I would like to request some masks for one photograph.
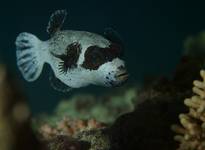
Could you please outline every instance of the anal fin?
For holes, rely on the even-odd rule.
[[[49,80],[52,87],[56,90],[62,92],[70,92],[68,91],[72,90],[72,88],[65,84],[61,81],[59,81],[61,80],[57,78],[51,70],[51,72],[49,76]]]

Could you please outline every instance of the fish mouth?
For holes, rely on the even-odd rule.
[[[129,75],[127,72],[128,71],[124,71],[119,73],[115,76],[117,80],[122,81],[126,81],[128,79]]]

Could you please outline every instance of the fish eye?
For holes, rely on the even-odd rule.
[[[82,65],[84,68],[89,69],[95,70],[99,68],[99,66],[103,64],[108,61],[111,61],[112,59],[112,55],[110,55],[109,49],[111,48],[101,48],[97,46],[91,46],[87,48],[87,50],[84,55],[85,57],[85,59]]]
[[[97,51],[95,52],[93,52],[91,56],[91,58],[90,58],[92,63],[97,65],[98,64],[102,62],[103,60],[103,54],[102,56],[101,52]]]
[[[113,43],[110,45],[110,49],[113,54],[114,55],[118,57],[124,56],[123,55],[123,47],[118,44]]]

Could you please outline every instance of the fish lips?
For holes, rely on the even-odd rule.
[[[120,86],[125,83],[126,83],[127,79],[128,81],[129,75],[127,71],[123,71],[125,72],[120,72],[115,75],[115,79],[117,80],[113,81],[113,80],[109,82],[112,87],[116,87]]]
[[[129,75],[127,71],[121,71],[115,75],[116,80],[120,82],[124,82],[128,80]]]

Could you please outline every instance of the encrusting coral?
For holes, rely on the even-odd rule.
[[[88,150],[90,147],[89,143],[88,143],[81,141],[77,141],[77,140],[64,135],[59,135],[53,138],[49,141],[47,142],[48,144],[47,149],[50,150]]]
[[[108,134],[106,130],[99,130],[93,129],[95,130],[84,131],[77,135],[77,137],[78,139],[83,141],[85,142],[89,142],[91,146],[89,150],[111,150],[111,145],[110,140],[108,136]]]
[[[189,108],[189,112],[188,113],[180,114],[179,117],[181,125],[173,125],[172,128],[177,134],[174,138],[176,141],[180,142],[180,146],[179,146],[178,150],[205,150],[205,70],[200,70],[200,74],[203,80],[202,81],[196,80],[192,83],[194,84],[193,91],[194,95],[190,98],[188,98],[184,100],[184,104]]]
[[[47,140],[51,139],[57,135],[64,135],[72,137],[76,137],[79,133],[79,132],[87,130],[98,129],[106,127],[106,125],[102,123],[95,121],[97,120],[92,119],[88,120],[72,119],[68,118],[69,117],[64,117],[59,123],[58,121],[56,127],[53,127],[48,124],[44,124],[40,127],[39,132],[43,139]]]
[[[104,124],[100,123],[93,119],[88,120],[72,119],[65,117],[64,119],[59,122],[56,123],[58,124],[54,127],[50,126],[49,124],[45,124],[41,126],[38,132],[39,132],[41,141],[47,142],[48,143],[49,150],[67,150],[66,147],[70,146],[75,147],[76,150],[102,150],[108,150],[110,145],[108,136],[107,135],[103,130],[106,126]]]

